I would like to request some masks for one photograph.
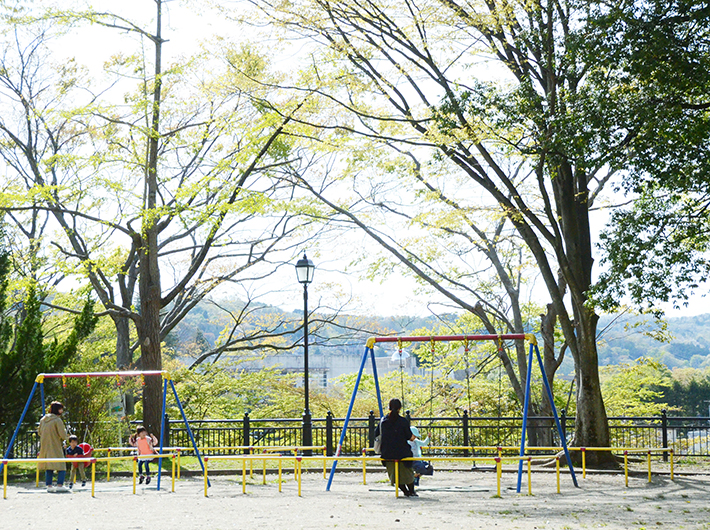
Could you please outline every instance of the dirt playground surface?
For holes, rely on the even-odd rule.
[[[562,493],[557,495],[555,473],[532,472],[532,496],[527,496],[527,478],[523,477],[521,494],[516,493],[517,474],[503,474],[501,497],[497,499],[495,472],[437,471],[433,477],[424,477],[416,498],[395,497],[382,471],[368,473],[368,485],[362,485],[362,474],[338,472],[329,493],[321,473],[304,474],[300,498],[292,475],[285,475],[281,493],[275,476],[268,474],[266,486],[257,472],[247,483],[247,494],[242,493],[241,475],[211,477],[212,486],[206,499],[201,477],[181,478],[172,494],[170,476],[163,477],[160,491],[156,490],[155,478],[149,486],[139,486],[134,496],[131,484],[126,478],[113,478],[110,483],[97,482],[93,499],[89,485],[69,494],[51,494],[28,483],[10,482],[6,500],[0,499],[0,530],[32,529],[41,530],[130,530],[194,529],[217,530],[265,528],[278,529],[334,528],[423,529],[643,529],[658,528],[691,529],[710,528],[710,475],[677,473],[673,482],[668,475],[654,475],[651,484],[643,474],[630,477],[629,488],[624,487],[624,473],[578,475],[580,488],[574,488],[569,474],[561,477]]]

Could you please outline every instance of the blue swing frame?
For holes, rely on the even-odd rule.
[[[3,469],[4,463],[9,457],[22,424],[38,386],[39,386],[41,403],[43,410],[45,405],[44,380],[48,378],[117,377],[156,376],[160,375],[163,380],[163,389],[159,454],[163,453],[164,446],[165,418],[167,392],[169,383],[176,401],[196,455],[204,473],[204,464],[191,429],[172,379],[165,371],[131,371],[119,372],[98,372],[55,374],[38,374],[32,388],[14,432],[5,453],[3,460],[0,464],[0,473]],[[161,475],[159,471],[157,479],[157,490],[160,491]],[[159,457],[158,469],[162,470],[162,457]]]
[[[538,346],[536,338],[533,334],[503,334],[501,335],[477,335],[418,337],[372,337],[367,341],[343,426],[333,462],[328,479],[326,491],[330,491],[338,461],[336,457],[340,456],[359,386],[368,357],[371,361],[377,395],[380,417],[384,415],[374,352],[375,343],[399,342],[426,342],[449,341],[492,340],[500,341],[505,340],[528,340],[530,344],[527,367],[527,372],[521,437],[520,458],[525,456],[525,440],[531,389],[531,378],[534,353],[536,355],[544,384],[553,412],[560,439],[566,458],[572,479],[575,487],[579,487],[570,456],[566,440],[561,425]],[[517,492],[520,493],[522,480],[523,465],[522,458],[519,462],[517,482]]]

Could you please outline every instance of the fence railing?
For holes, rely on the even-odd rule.
[[[658,416],[638,417],[609,417],[611,445],[617,447],[672,447],[677,456],[710,457],[710,417],[669,417],[664,413]],[[410,418],[412,425],[416,425],[429,438],[431,446],[456,446],[473,447],[478,456],[493,456],[493,451],[475,450],[475,447],[520,446],[522,417],[470,417],[465,413],[459,417],[432,418],[426,417]],[[302,419],[273,419],[251,418],[248,414],[239,419],[196,420],[189,423],[199,447],[229,447],[242,446],[265,447],[302,445]],[[359,455],[362,448],[372,446],[378,418],[372,413],[367,418],[351,418],[342,449],[342,454]],[[313,418],[312,423],[312,445],[326,447],[328,455],[332,456],[341,435],[344,419],[333,417],[330,413],[324,418]],[[559,437],[552,417],[528,417],[527,448],[534,452],[534,446],[559,446]],[[13,452],[15,458],[35,458],[38,452],[39,442],[35,425],[28,425],[17,438]],[[191,445],[187,431],[182,420],[169,419],[164,445],[186,447]],[[97,436],[85,440],[97,448],[126,444],[128,432],[123,441],[114,434],[104,440]],[[566,417],[564,413],[560,417],[563,430],[568,441],[574,437],[574,417]],[[210,451],[206,454],[228,454],[235,451]],[[82,433],[81,426],[75,426],[74,432]],[[463,455],[468,456],[469,451],[462,450]]]

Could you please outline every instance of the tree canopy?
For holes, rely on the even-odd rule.
[[[628,294],[635,304],[653,308],[656,301],[684,301],[707,278],[710,266],[707,256],[710,240],[708,178],[710,167],[710,44],[710,6],[705,2],[675,0],[667,1],[605,3],[595,4],[586,29],[585,52],[597,58],[606,70],[618,80],[618,89],[630,95],[623,115],[633,139],[626,161],[620,187],[631,198],[631,205],[614,211],[608,228],[602,237],[608,271],[604,273],[597,289],[604,308],[611,308]]]

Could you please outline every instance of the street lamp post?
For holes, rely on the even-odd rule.
[[[303,434],[302,441],[302,446],[312,446],[312,420],[309,405],[309,391],[308,340],[308,285],[312,282],[314,275],[315,267],[312,261],[308,259],[305,252],[303,256],[295,265],[298,282],[304,285],[304,316],[303,325],[304,347],[304,411],[302,421]],[[310,455],[312,451],[308,450],[305,454]]]

